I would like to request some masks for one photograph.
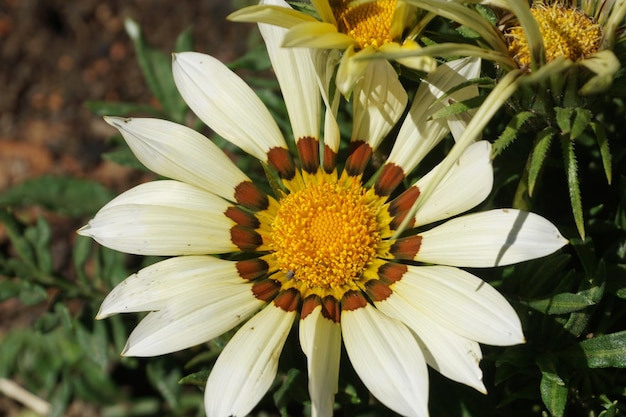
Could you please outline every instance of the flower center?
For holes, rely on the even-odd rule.
[[[362,188],[358,179],[346,176],[335,182],[322,182],[292,193],[280,200],[280,207],[272,224],[272,244],[278,265],[286,274],[288,279],[298,280],[311,287],[334,288],[350,284],[354,281],[358,280],[370,261],[375,257],[381,237],[377,217],[376,201]]]
[[[576,62],[598,51],[601,37],[601,26],[594,23],[592,19],[579,10],[566,8],[556,3],[549,7],[539,4],[531,8],[531,12],[538,23],[540,31],[544,44],[547,62],[551,61],[558,57],[562,56]],[[522,27],[513,27],[508,34],[509,42],[509,51],[521,66],[529,66],[531,61],[529,48]]]
[[[371,45],[376,48],[392,41],[390,31],[392,20],[396,6],[397,0],[384,0],[380,1],[364,0],[329,0],[339,31],[352,37],[359,45],[361,49]]]

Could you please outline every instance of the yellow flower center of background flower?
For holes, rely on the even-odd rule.
[[[371,200],[356,178],[344,177],[339,182],[312,184],[281,199],[280,206],[272,224],[272,242],[278,266],[287,274],[287,278],[302,281],[310,287],[330,288],[351,284],[354,280],[358,280],[370,261],[375,257],[381,237],[376,216],[378,209],[371,204]]]
[[[330,0],[329,2],[338,26],[339,31],[352,37],[359,45],[361,49],[371,45],[376,48],[392,41],[390,33],[390,29],[397,1],[398,0],[384,0],[380,1],[362,0]]]
[[[531,12],[537,21],[544,44],[547,62],[551,61],[558,57],[562,56],[576,62],[598,51],[601,35],[601,26],[594,23],[592,19],[582,12],[575,9],[569,9],[555,3],[550,7],[539,4],[531,8]],[[513,27],[508,34],[509,42],[509,51],[521,66],[529,66],[531,61],[529,48],[522,27]]]

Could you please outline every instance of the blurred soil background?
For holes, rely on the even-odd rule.
[[[173,50],[176,38],[183,30],[191,27],[195,41],[195,50],[208,53],[227,63],[246,53],[248,36],[255,28],[251,25],[231,23],[224,18],[233,10],[249,3],[244,1],[212,0],[181,1],[165,0],[0,0],[0,193],[28,179],[46,175],[65,175],[96,180],[117,193],[147,179],[146,175],[104,160],[100,156],[109,149],[108,139],[117,132],[85,107],[86,100],[117,101],[158,105],[146,85],[137,62],[133,45],[124,28],[124,21],[128,16],[137,22],[149,43],[167,53]],[[37,206],[24,206],[18,215],[27,223],[35,222],[38,216],[45,216],[54,232],[51,239],[55,270],[71,269],[71,251],[76,229],[81,226],[75,220],[50,213]],[[8,330],[17,326],[29,326],[44,306],[26,308],[13,298],[0,304],[0,340]],[[17,415],[20,405],[0,394],[0,417]],[[0,251],[9,251],[10,245],[6,233],[0,224]]]

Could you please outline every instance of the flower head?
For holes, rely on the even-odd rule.
[[[229,16],[230,20],[269,23],[289,29],[283,41],[284,46],[293,47],[303,47],[323,49],[339,49],[343,51],[337,74],[337,86],[343,94],[349,94],[357,80],[364,76],[366,67],[371,64],[365,58],[379,51],[410,51],[419,49],[419,45],[413,40],[413,35],[404,37],[405,33],[417,21],[417,9],[402,0],[365,1],[353,0],[318,0],[311,2],[320,19],[313,18],[308,14],[265,2],[257,6],[252,6],[239,10]],[[429,72],[437,66],[431,57],[423,56],[401,59],[397,59],[399,63],[418,70]]]
[[[219,357],[206,383],[205,403],[208,416],[246,416],[270,387],[276,375],[280,353],[295,320],[299,320],[299,341],[308,361],[309,389],[314,416],[331,416],[338,378],[342,340],[354,369],[376,398],[393,410],[407,416],[427,416],[428,378],[426,363],[448,377],[483,391],[479,343],[510,345],[525,341],[515,311],[495,289],[458,266],[485,267],[509,264],[547,255],[566,243],[554,226],[539,216],[514,210],[495,210],[458,217],[431,228],[425,226],[472,209],[490,193],[493,179],[489,145],[485,140],[471,144],[449,172],[438,172],[438,167],[395,196],[391,195],[431,148],[462,120],[447,121],[431,117],[445,104],[440,100],[447,90],[476,77],[481,63],[467,58],[441,66],[420,87],[392,151],[378,175],[367,182],[365,171],[373,152],[397,120],[404,105],[381,108],[368,102],[368,96],[396,94],[394,90],[357,82],[354,95],[364,103],[355,125],[347,158],[340,164],[336,137],[320,138],[321,100],[309,50],[278,48],[284,30],[260,25],[289,111],[297,154],[295,160],[268,111],[245,83],[213,57],[195,53],[176,54],[173,67],[176,84],[189,106],[209,127],[265,164],[277,177],[270,195],[241,171],[209,140],[189,128],[162,120],[107,118],[107,122],[118,128],[138,158],[154,172],[172,179],[142,184],[113,199],[80,231],[108,247],[129,253],[170,256],[128,277],[104,299],[98,318],[122,312],[150,311],[129,337],[124,355],[148,356],[168,353],[208,341],[241,324]],[[408,221],[412,229],[395,238],[394,233],[437,174],[444,177]],[[450,93],[449,100],[462,99],[475,93],[469,86]]]

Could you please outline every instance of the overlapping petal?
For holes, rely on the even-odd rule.
[[[446,265],[472,267],[489,267],[506,265],[546,256],[556,251],[567,243],[554,225],[544,218],[535,214],[512,209],[497,209],[463,216],[449,221],[420,234],[422,239],[420,248],[414,260],[428,263]]]
[[[131,118],[105,117],[105,121],[119,130],[135,155],[147,168],[156,173],[172,179],[178,180],[216,194],[224,198],[234,201],[234,190],[240,183],[250,180],[215,144],[199,133],[192,129],[169,121],[149,118]]]
[[[173,65],[174,79],[178,89],[185,101],[199,118],[217,133],[246,152],[263,161],[267,162],[267,152],[274,147],[287,148],[284,139],[275,121],[267,109],[249,86],[239,77],[218,60],[208,55],[192,52],[174,54]]]
[[[524,342],[520,321],[515,311],[504,297],[491,286],[468,272],[455,268],[438,265],[436,266],[411,267],[401,280],[393,284],[393,291],[414,309],[420,311],[426,316],[451,331],[470,340],[491,345],[510,345]]]
[[[402,415],[419,417],[428,415],[428,373],[422,350],[408,328],[402,323],[383,314],[367,303],[363,308],[342,312],[342,333],[347,353],[356,372],[374,396],[389,408]]]
[[[481,141],[470,145],[456,163],[437,186],[431,195],[419,208],[415,216],[415,226],[424,225],[452,217],[471,209],[482,202],[490,194],[493,184],[493,169],[491,163],[491,147],[488,141]],[[431,180],[439,167],[438,166],[414,184],[421,190],[428,188]]]
[[[277,373],[278,361],[282,349],[296,316],[296,312],[286,312],[272,304],[270,304],[254,316],[239,329],[225,347],[214,366],[208,379],[205,392],[205,406],[207,415],[213,417],[246,416],[260,400],[270,387]]]
[[[233,222],[224,215],[229,203],[217,196],[180,182],[168,180],[142,184],[122,194],[104,206],[88,224],[79,230],[79,234],[89,236],[104,246],[127,253],[147,255],[171,256],[229,252],[238,249],[231,241],[230,232]]]

